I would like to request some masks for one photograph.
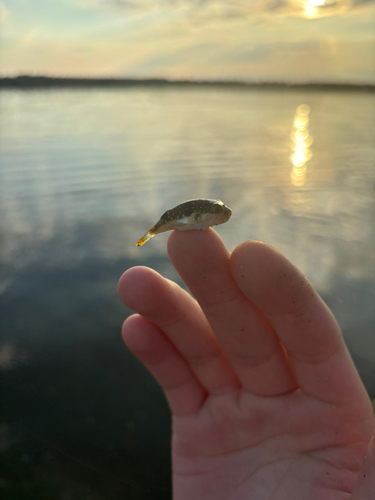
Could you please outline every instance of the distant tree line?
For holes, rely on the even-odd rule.
[[[171,80],[160,78],[148,78],[144,79],[130,78],[98,78],[76,77],[59,77],[41,76],[21,75],[14,77],[0,77],[0,88],[18,88],[25,89],[40,88],[63,87],[118,87],[141,86],[182,86],[186,87],[191,86],[199,86],[206,87],[210,86],[229,87],[248,87],[305,89],[338,90],[375,91],[375,84],[365,84],[322,82],[299,83],[277,82],[263,81],[263,82],[227,81],[195,80]]]

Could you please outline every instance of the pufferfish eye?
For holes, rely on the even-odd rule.
[[[221,206],[219,205],[215,205],[213,210],[215,214],[216,213],[217,214],[221,212]]]

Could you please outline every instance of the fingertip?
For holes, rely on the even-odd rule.
[[[118,283],[118,287],[119,291],[125,288],[130,284],[136,283],[144,277],[151,273],[155,273],[155,271],[145,266],[135,266],[126,270],[121,276]]]
[[[129,284],[138,279],[139,271],[141,268],[141,266],[136,266],[126,270],[121,276],[118,282],[117,288],[118,290],[119,295],[121,298],[123,294],[126,290]]]
[[[233,251],[231,255],[231,265],[234,266],[240,262],[240,265],[245,263],[247,264],[256,263],[256,265],[262,265],[267,264],[270,259],[272,260],[279,256],[283,256],[280,252],[266,242],[259,240],[248,240],[238,245]]]
[[[212,260],[212,255],[218,252],[222,252],[225,247],[223,242],[215,230],[210,227],[204,230],[198,230],[182,231],[174,230],[169,237],[167,247],[168,254],[173,264],[176,263],[184,263],[190,268],[190,263],[194,263],[195,256],[199,256],[199,262],[207,264]]]
[[[126,346],[144,363],[149,363],[159,357],[160,357],[160,351],[164,351],[166,342],[163,335],[157,326],[145,318],[138,314],[133,314],[125,320],[122,326],[122,338]]]
[[[124,323],[123,321],[121,332],[123,341],[129,347],[128,343],[132,338],[137,331],[142,322],[142,317],[138,314],[133,314],[125,319]]]
[[[244,289],[244,284],[247,293],[254,295],[262,293],[262,288],[266,285],[265,280],[270,273],[270,267],[269,263],[273,261],[275,257],[273,251],[274,249],[264,242],[257,240],[248,240],[238,245],[231,254],[230,259],[230,263],[231,271],[235,280],[241,289]]]
[[[286,257],[273,247],[262,241],[253,240],[242,243],[232,252],[230,264],[233,277],[239,287],[248,298],[264,311],[271,313],[283,312],[289,309],[296,309],[300,304],[304,303],[309,296],[315,293],[307,279],[300,270],[291,263]]]
[[[121,299],[129,308],[134,309],[138,302],[139,297],[150,287],[150,281],[155,280],[155,276],[159,277],[160,275],[152,269],[145,266],[135,266],[124,272],[120,278],[118,284],[118,293]]]

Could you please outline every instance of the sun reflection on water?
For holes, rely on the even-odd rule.
[[[293,126],[291,134],[292,147],[292,152],[290,159],[293,166],[290,174],[291,182],[294,186],[303,186],[306,181],[306,174],[307,170],[306,163],[312,158],[312,153],[309,148],[313,142],[313,138],[309,133],[308,127],[309,121],[310,107],[305,104],[301,104],[297,109],[294,118]]]

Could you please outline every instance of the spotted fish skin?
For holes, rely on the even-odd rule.
[[[219,200],[203,199],[194,199],[185,202],[165,212],[157,223],[137,242],[136,246],[141,246],[157,234],[174,229],[184,230],[205,229],[211,226],[222,224],[228,221],[232,213],[231,209]]]

